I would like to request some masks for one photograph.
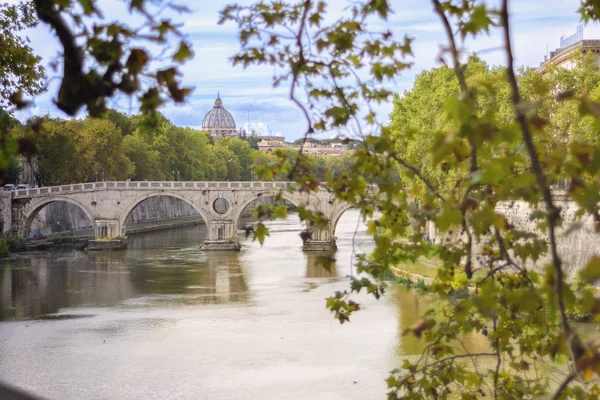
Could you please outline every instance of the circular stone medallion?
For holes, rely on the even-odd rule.
[[[213,206],[213,208],[216,213],[221,214],[221,215],[226,213],[229,209],[229,203],[227,199],[225,198],[218,198],[214,201]]]

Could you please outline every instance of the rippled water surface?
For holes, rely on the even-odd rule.
[[[338,245],[337,262],[329,271],[318,265],[314,256],[301,252],[300,223],[296,215],[270,224],[271,234],[263,246],[246,240],[240,253],[204,253],[197,249],[205,234],[204,226],[181,228],[131,236],[127,251],[89,254],[77,251],[28,254],[0,265],[0,380],[47,399],[345,399],[385,398],[386,388],[384,378],[406,356],[417,354],[421,347],[414,339],[401,336],[401,332],[418,318],[428,300],[409,292],[393,290],[379,301],[367,296],[357,297],[363,308],[349,324],[339,325],[325,308],[325,297],[347,288],[353,249],[357,253],[370,250],[372,243],[358,221],[358,213],[350,210],[342,218],[337,227]]]

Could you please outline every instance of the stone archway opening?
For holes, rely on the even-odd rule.
[[[237,225],[238,229],[241,229],[249,223],[255,223],[258,219],[254,213],[259,211],[260,207],[264,205],[282,206],[286,206],[288,215],[293,215],[297,214],[297,205],[285,198],[281,199],[277,194],[260,194],[246,201],[246,205],[238,211],[237,220]]]
[[[289,237],[287,243],[293,246],[295,245],[302,246],[302,240],[300,236],[300,232],[306,229],[305,224],[301,222],[297,212],[298,205],[284,196],[282,198],[275,193],[263,193],[246,200],[244,207],[239,209],[237,213],[237,223],[238,235],[245,241],[245,234],[246,230],[255,226],[259,221],[257,214],[262,206],[266,206],[270,205],[280,207],[284,206],[287,207],[287,218],[271,220],[267,218],[262,220],[269,230],[271,238],[277,235]],[[269,245],[269,239],[265,242]]]
[[[331,223],[332,234],[338,245],[338,246],[355,246],[373,242],[373,238],[367,232],[367,227],[359,210],[348,205],[341,208],[334,213]]]
[[[38,238],[68,236],[94,236],[94,222],[89,213],[81,206],[77,203],[65,200],[53,200],[42,204],[31,211],[25,218],[23,230],[23,236],[26,238]]]
[[[206,225],[206,220],[194,206],[189,202],[183,199],[170,195],[167,194],[148,197],[136,203],[129,211],[123,220],[123,229],[125,234],[130,234],[148,231],[178,227],[196,225]]]

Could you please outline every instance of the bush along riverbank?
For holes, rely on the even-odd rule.
[[[424,272],[428,275],[423,275],[412,272],[414,265],[409,270],[399,267],[393,267],[389,269],[385,275],[381,277],[382,280],[393,283],[400,287],[408,289],[415,290],[421,294],[426,294],[431,292],[431,287],[435,282],[435,276],[432,277],[430,269]],[[597,294],[600,288],[582,284],[579,281],[572,284],[576,288],[575,292],[581,301],[574,302],[574,306],[567,310],[567,315],[568,319],[574,322],[589,323],[593,321],[593,316],[582,311],[581,303],[593,293]],[[446,291],[446,295],[452,298],[466,298],[476,290],[474,287],[464,286],[464,280],[460,275],[455,278],[455,283]]]
[[[19,237],[6,237],[4,238],[0,238],[0,257],[5,257],[12,253],[23,251],[26,249],[25,240]]]
[[[431,286],[434,284],[435,278],[428,276],[417,274],[398,267],[395,267],[390,269],[383,279],[406,289],[413,289],[423,294],[427,293],[431,291]],[[460,278],[456,280],[456,284],[451,286],[446,292],[449,297],[460,298],[465,298],[474,289],[463,285]]]

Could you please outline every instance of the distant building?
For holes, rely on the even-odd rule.
[[[257,145],[260,151],[265,152],[272,151],[279,148],[284,148],[288,147],[287,143],[286,143],[284,138],[284,140],[266,140],[263,138],[264,139],[257,143]]]
[[[560,43],[560,47],[556,50],[550,52],[535,70],[543,75],[549,66],[556,66],[567,69],[571,69],[576,65],[572,57],[580,52],[585,54],[591,52],[600,55],[600,40],[583,40],[583,25],[579,25],[575,34],[567,37],[561,37]],[[600,67],[600,56],[598,59],[598,64]]]
[[[260,136],[261,139],[265,141],[281,142],[285,143],[285,137],[281,136]]]
[[[212,110],[208,112],[204,118],[202,125],[202,130],[208,132],[216,141],[222,137],[239,137],[239,133],[236,129],[236,124],[232,115],[223,107],[223,103],[219,93]]]
[[[304,154],[313,154],[325,156],[340,156],[347,150],[344,148],[334,147],[316,146],[304,147]]]
[[[303,152],[306,154],[312,154],[326,156],[340,156],[347,150],[346,146],[339,143],[332,143],[328,146],[317,142],[307,142],[303,146]]]

